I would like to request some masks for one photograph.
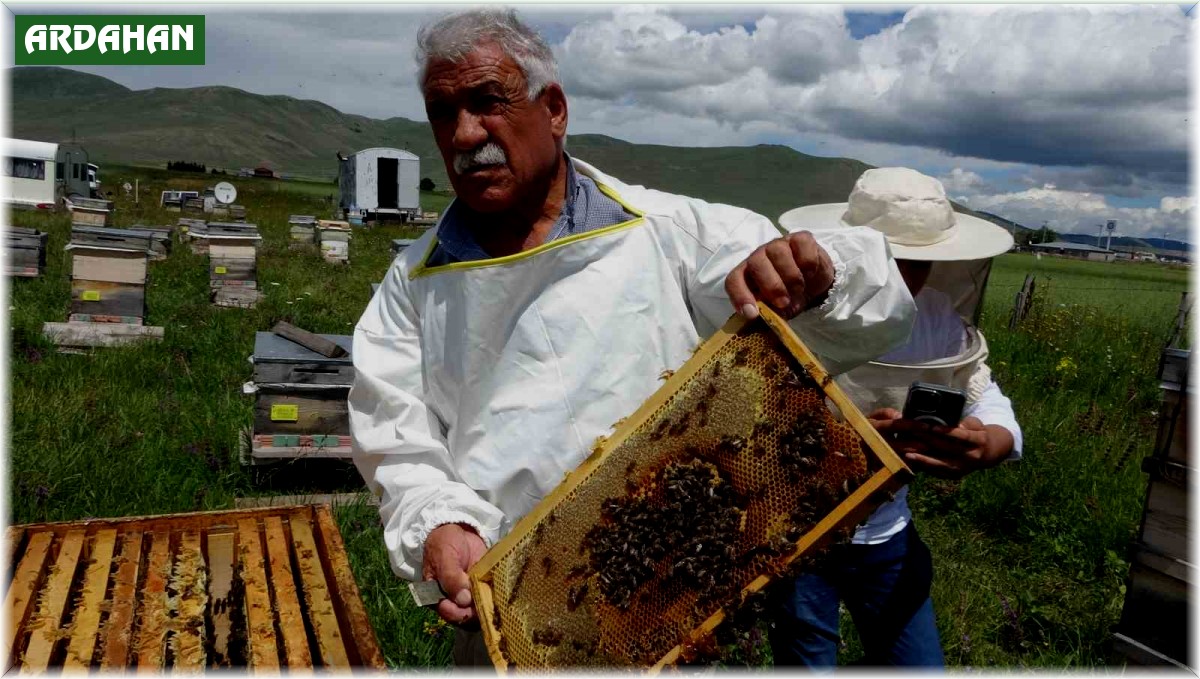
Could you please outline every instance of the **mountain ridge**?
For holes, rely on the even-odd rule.
[[[398,117],[379,119],[342,112],[327,103],[284,95],[262,95],[223,85],[133,90],[100,76],[58,67],[14,67],[7,71],[11,81],[12,133],[14,137],[47,141],[75,140],[86,148],[94,162],[163,166],[168,161],[186,160],[228,170],[265,163],[277,171],[327,181],[337,176],[337,155],[377,146],[403,148],[421,158],[421,173],[440,187],[448,187],[447,173],[427,123]],[[854,159],[811,156],[782,145],[765,143],[750,147],[679,147],[634,143],[601,134],[568,135],[567,151],[625,182],[751,209],[772,219],[795,206],[844,201],[861,173],[872,166]],[[977,214],[958,204],[956,210]]]

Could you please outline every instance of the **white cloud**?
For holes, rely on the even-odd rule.
[[[1159,236],[1169,233],[1178,238],[1186,238],[1191,220],[1194,201],[1189,197],[1163,197],[1159,208],[1118,207],[1111,205],[1103,195],[1086,192],[1063,190],[1050,185],[1011,193],[970,196],[966,202],[970,208],[1000,214],[1027,227],[1036,228],[1048,221],[1050,228],[1066,233],[1095,233],[1099,225],[1111,219],[1117,221],[1117,234],[1136,237]]]
[[[974,8],[923,5],[909,11],[903,22],[857,42],[849,38],[842,12],[810,7],[780,15],[771,7],[748,32],[742,25],[701,32],[655,10],[633,9],[578,24],[558,48],[568,92],[619,102],[649,116],[655,111],[717,120],[732,125],[757,122],[777,124],[798,133],[827,133],[846,139],[926,147],[957,156],[1052,165],[1109,165],[1139,171],[1186,170],[1188,21],[1175,6],[1006,7]]]
[[[941,177],[941,180],[948,192],[973,192],[983,187],[985,183],[982,177],[978,174],[972,171],[964,169],[960,167],[956,167],[951,170],[949,174]]]
[[[1182,212],[1187,212],[1193,210],[1195,206],[1195,198],[1190,196],[1180,197],[1164,196],[1160,202],[1160,210],[1165,213]]]

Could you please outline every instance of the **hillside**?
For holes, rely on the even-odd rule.
[[[93,161],[160,166],[171,160],[189,160],[220,168],[238,168],[267,163],[278,172],[330,180],[336,175],[336,154],[377,146],[404,148],[421,157],[422,173],[441,187],[448,186],[445,170],[426,123],[399,118],[383,120],[348,114],[316,101],[255,94],[229,87],[165,88],[130,90],[102,77],[60,68],[19,67],[9,70],[12,82],[12,133],[14,137],[50,141],[75,139],[87,148]],[[746,207],[773,218],[794,206],[846,200],[856,178],[870,166],[853,159],[813,157],[783,146],[688,148],[633,144],[601,135],[577,135],[568,137],[569,152],[628,182]]]

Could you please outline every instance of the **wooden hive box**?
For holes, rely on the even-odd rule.
[[[204,237],[207,232],[207,223],[203,220],[188,218],[179,218],[175,227],[179,234],[180,243],[187,243],[195,254],[207,254],[207,241]],[[198,250],[202,245],[204,249],[203,253]]]
[[[1197,580],[1196,568],[1190,556],[1189,494],[1196,473],[1190,456],[1188,415],[1190,351],[1167,347],[1163,352],[1159,374],[1162,399],[1154,454],[1143,460],[1142,469],[1149,474],[1149,484],[1139,533],[1130,550],[1131,563],[1122,613],[1114,634],[1114,649],[1123,654],[1134,664],[1173,666],[1186,670],[1191,640],[1189,610],[1192,588]]]
[[[318,223],[318,237],[321,254],[326,261],[334,263],[348,263],[349,243],[351,236],[348,223],[321,219]]]
[[[346,357],[329,358],[271,332],[256,332],[253,358],[255,395],[254,422],[251,434],[251,457],[257,459],[301,457],[348,457],[350,453],[349,423],[346,399],[354,377],[351,352],[352,336],[320,335],[346,350]]]
[[[291,215],[289,218],[291,244],[310,245],[316,242],[316,227],[317,221],[315,216],[307,215]]]
[[[72,224],[103,227],[107,226],[111,223],[112,201],[77,197],[68,199],[66,202],[71,213]]]
[[[256,272],[257,248],[262,239],[255,224],[244,224],[211,222],[206,225],[205,239],[208,243],[210,280],[213,303],[218,307],[253,308],[261,297],[257,289]]]
[[[141,326],[145,315],[145,285],[147,277],[147,249],[138,249],[140,244],[148,243],[148,239],[135,234],[128,237],[128,243],[122,243],[115,237],[73,233],[73,241],[65,248],[71,255],[71,300],[68,322],[113,323]],[[95,245],[92,243],[109,243],[116,241],[113,245]]]
[[[169,256],[171,250],[173,229],[169,227],[156,227],[140,225],[135,225],[128,230],[136,232],[143,233],[149,238],[149,250],[148,255],[151,260],[158,261],[165,259]]]
[[[230,218],[236,221],[241,222],[245,220],[246,210],[244,206],[236,204],[229,204],[228,209]]]
[[[253,241],[241,239],[210,240],[209,252],[210,264],[210,286],[214,288],[227,285],[256,288],[256,257],[257,249]]]
[[[28,277],[38,277],[44,272],[46,256],[46,248],[48,237],[48,233],[27,228],[8,226],[5,230],[5,272],[7,276]]]
[[[327,504],[13,526],[9,530],[9,576],[6,601],[5,649],[11,664],[24,672],[100,670],[149,672],[213,670],[238,667],[269,673],[316,668],[347,670],[357,667],[386,669],[349,566],[342,540]]]
[[[614,434],[598,441],[590,456],[524,518],[470,570],[472,590],[492,661],[501,668],[641,665],[659,668],[687,657],[737,605],[789,570],[791,563],[836,537],[848,537],[855,525],[911,478],[911,472],[851,403],[786,324],[761,304],[762,317],[750,323],[735,315],[638,410],[615,425]]]
[[[202,197],[186,197],[182,203],[182,212],[186,214],[204,214],[204,201]]]

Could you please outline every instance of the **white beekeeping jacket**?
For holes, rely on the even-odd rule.
[[[917,381],[956,387],[968,394],[962,417],[975,416],[985,424],[995,424],[1007,428],[1014,437],[1014,448],[1008,459],[1015,460],[1021,458],[1022,434],[1009,401],[993,381],[987,363],[988,349],[983,334],[960,317],[962,295],[952,296],[927,286],[917,294],[918,312],[909,342],[879,359],[862,364],[838,376],[836,381],[864,415],[885,407],[902,410],[911,384]],[[883,542],[901,531],[911,519],[911,512],[907,504],[908,487],[896,492],[895,498],[877,508],[857,530],[852,539],[855,544],[872,544]]]
[[[693,350],[734,312],[723,287],[726,274],[760,245],[780,235],[770,220],[746,210],[626,185],[575,159],[574,166],[637,217],[627,222],[556,240],[517,255],[429,268],[424,264],[437,241],[434,228],[396,258],[355,329],[353,351],[356,379],[348,399],[355,462],[371,490],[380,497],[384,536],[394,572],[407,579],[420,579],[424,539],[435,526],[460,522],[474,527],[490,547],[588,455],[594,442],[659,388],[661,371],[683,365]],[[837,278],[825,303],[798,316],[791,325],[831,372],[842,372],[907,340],[915,308],[881,235],[868,227],[814,232],[834,263]]]

